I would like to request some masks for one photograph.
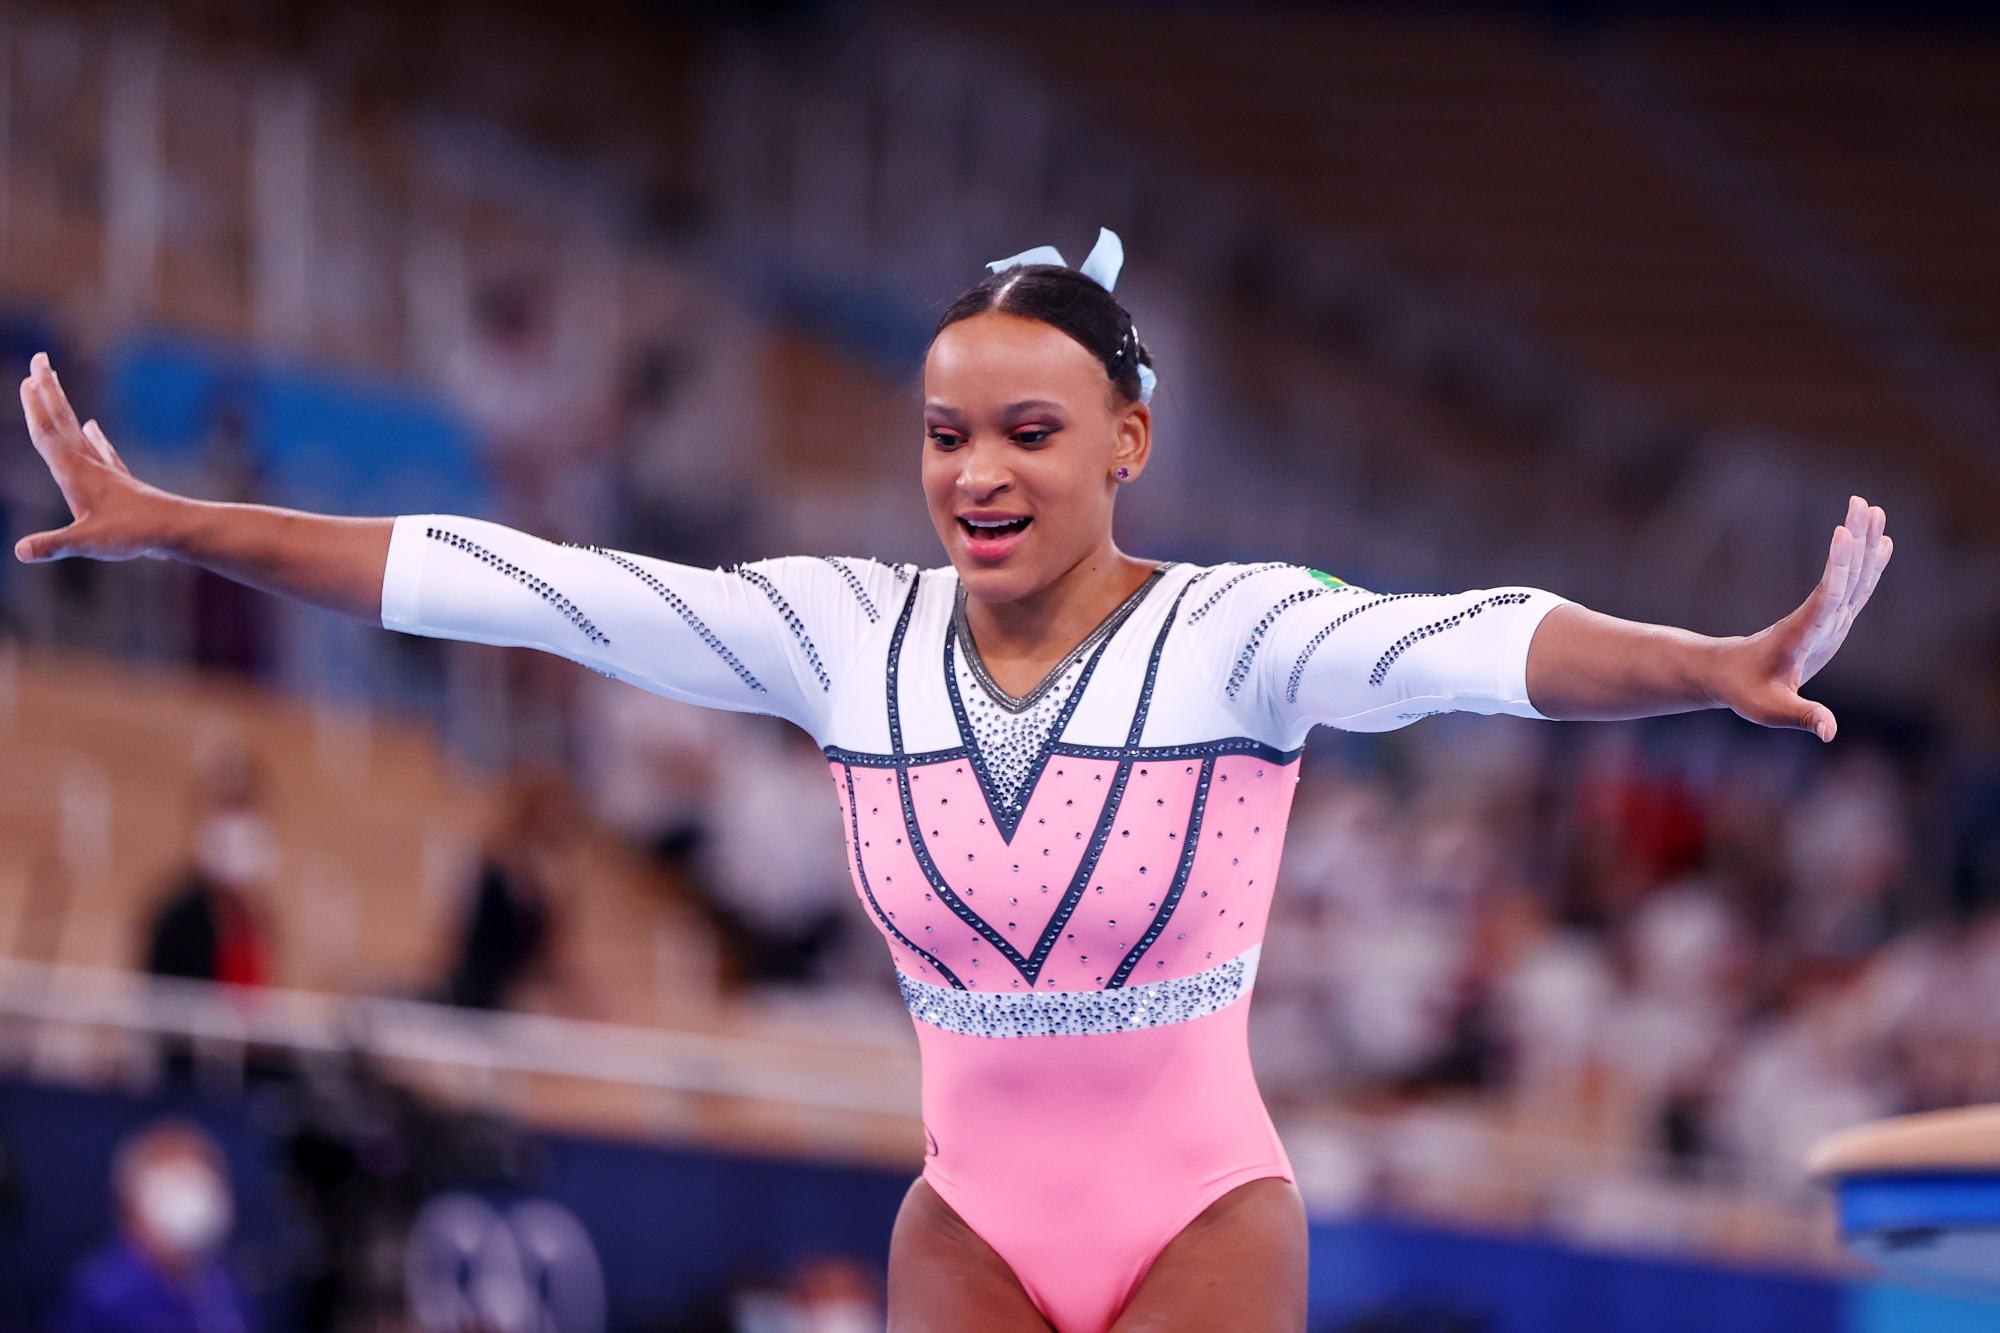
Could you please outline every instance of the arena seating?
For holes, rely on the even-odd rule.
[[[1506,19],[1350,13],[1168,11],[1137,21],[1115,10],[957,10],[953,17],[987,40],[1037,33],[1032,63],[1055,76],[1065,101],[1156,152],[1161,168],[1224,183],[1258,201],[1288,225],[1364,252],[1439,295],[1530,328],[1596,375],[1647,393],[1690,422],[1748,425],[1782,433],[1805,447],[1865,456],[1890,446],[1956,484],[1984,485],[1900,384],[1829,320],[1757,263],[1742,241],[1655,161],[1588,83],[1583,52],[1567,50],[1545,30]],[[1963,273],[1945,236],[1977,246],[1976,189],[1961,184],[1896,194],[1877,188],[1865,227],[1938,275]],[[1727,96],[1732,67],[1743,98],[1772,96],[1751,74],[1790,64],[1802,95],[1789,107],[1757,103],[1765,135],[1810,152],[1797,127],[1837,137],[1842,123],[1809,97],[1813,44],[1777,37],[1708,54],[1718,98]],[[1946,51],[1888,54],[1853,41],[1840,47],[1844,70],[1873,59],[1884,95],[1938,86],[1929,65],[1954,66]],[[1979,94],[1968,89],[1934,98],[1928,131],[1915,111],[1904,123],[1911,138],[1935,142]],[[1881,157],[1901,162],[1904,139],[1886,137],[1875,101],[1855,98],[1846,110]],[[1820,193],[1854,192],[1867,171],[1848,177],[1823,152],[1811,160]],[[1969,195],[1959,212],[1919,225],[1930,198]],[[1693,61],[1711,48],[1660,39],[1659,48]],[[1983,312],[1992,306],[1963,287],[1940,297]],[[1976,149],[1969,144],[1932,155],[1937,169]],[[1116,49],[1122,76],[1104,79],[1102,52]],[[1957,61],[1962,80],[1976,80],[1977,63]]]
[[[1985,357],[1989,375],[2000,365],[2000,265],[1991,240],[2000,229],[2000,194],[1993,189],[1990,166],[2000,147],[2000,89],[1991,77],[1992,38],[1951,39],[1899,32],[1786,34],[1706,28],[1652,32],[1643,45],[1695,100],[1725,118],[1744,146],[1775,169],[1785,188],[1828,216],[1841,239],[1887,267],[1900,291],[1926,308],[1942,333]]]
[[[435,994],[456,939],[487,809],[481,786],[423,730],[358,712],[326,710],[215,679],[9,650],[0,660],[0,969],[19,998],[23,965],[56,964],[94,1007],[71,1016],[79,1028],[123,1029],[117,988],[90,970],[132,968],[143,955],[146,921],[187,862],[198,775],[220,755],[241,754],[257,766],[284,856],[267,902],[280,1016],[313,1002],[286,992],[424,998]],[[681,1033],[708,1044],[689,1057],[696,1090],[705,1070],[748,1069],[739,1086],[755,1087],[763,1068],[822,1068],[826,1076],[899,1087],[911,1080],[909,1042],[846,1031],[836,1016],[823,1021],[726,1003],[710,931],[663,872],[607,833],[586,826],[573,851],[555,966],[571,983],[530,988],[523,1003],[553,1018],[585,1021],[568,1040],[579,1049],[628,1047],[650,1061],[649,1034]],[[565,1040],[561,1029],[512,1031],[503,1015],[493,1033],[465,1037],[490,1065],[485,1074],[465,1058],[410,1062],[409,1076],[448,1099],[500,1100],[539,1125],[905,1163],[921,1140],[911,1112],[850,1114],[786,1094],[716,1096],[649,1088],[649,1070],[571,1077],[545,1067],[533,1053]],[[42,1074],[92,1084],[125,1079],[131,1062],[55,1048],[28,1038]],[[19,1057],[21,1030],[9,1030],[3,1064]],[[37,1008],[38,1020],[63,1027],[60,1014]],[[294,1041],[281,1021],[273,1041]]]

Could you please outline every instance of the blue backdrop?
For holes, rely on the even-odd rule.
[[[2000,1307],[1875,1285],[1848,1288],[1821,1277],[1585,1252],[1559,1245],[1453,1232],[1384,1218],[1314,1224],[1312,1260],[1313,1329],[1406,1333],[1886,1333],[2000,1328]],[[604,1266],[614,1330],[656,1329],[689,1304],[745,1274],[779,1274],[807,1255],[846,1255],[881,1264],[907,1173],[559,1137],[543,1137],[532,1191],[571,1207],[593,1236]],[[187,1095],[145,1098],[0,1083],[0,1140],[16,1183],[12,1198],[0,1198],[0,1327],[38,1327],[76,1260],[112,1234],[106,1172],[115,1145],[125,1134],[161,1113],[190,1115],[215,1133],[229,1157],[239,1196],[241,1258],[274,1269],[301,1233],[282,1187],[276,1125],[243,1102],[215,1103]]]

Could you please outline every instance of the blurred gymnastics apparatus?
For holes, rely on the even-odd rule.
[[[1300,561],[1385,590],[1535,583],[1613,613],[1723,634],[1767,623],[1815,579],[1822,521],[1858,490],[1897,514],[1895,581],[1816,689],[1842,716],[1835,746],[1710,715],[1590,728],[1440,717],[1379,738],[1322,733],[1309,750],[1250,1025],[1259,1075],[1315,1218],[1314,1329],[1968,1328],[2000,1315],[1976,1291],[1877,1288],[1856,1275],[1806,1153],[1824,1135],[1880,1116],[2000,1101],[2000,333],[2000,36],[1975,24],[1679,18],[1665,5],[1589,21],[1510,11],[1019,5],[748,6],[724,18],[642,3],[7,3],[0,3],[0,364],[55,350],[72,394],[144,476],[187,493],[360,513],[479,513],[549,537],[710,565],[802,550],[938,563],[908,466],[920,436],[911,379],[939,308],[993,257],[1046,238],[1080,252],[1101,221],[1147,257],[1120,288],[1163,368],[1154,465],[1121,505],[1121,544],[1148,557]],[[698,712],[530,653],[388,635],[167,563],[19,565],[0,567],[0,1322],[117,1330],[172,1307],[177,1327],[797,1333],[879,1329],[888,1220],[924,1148],[910,1023],[848,875],[823,758],[776,721]],[[7,541],[58,521],[62,502],[10,416],[0,474]]]

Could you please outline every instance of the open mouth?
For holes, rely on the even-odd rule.
[[[1032,521],[1031,517],[1025,516],[1009,519],[974,519],[961,516],[958,521],[967,534],[974,539],[991,540],[1012,536],[1025,531]]]

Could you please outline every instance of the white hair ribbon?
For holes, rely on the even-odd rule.
[[[1121,238],[1109,228],[1100,227],[1097,239],[1090,253],[1076,271],[1095,282],[1108,292],[1113,291],[1123,266],[1125,255]],[[1058,249],[1044,244],[1003,259],[989,262],[986,266],[993,273],[1001,273],[1015,267],[1038,264],[1069,267]],[[1150,404],[1158,378],[1151,367],[1141,364],[1136,367],[1140,388],[1139,402]]]
[[[1108,228],[1100,227],[1098,237],[1090,253],[1076,271],[1096,282],[1107,291],[1113,291],[1124,261],[1124,249],[1121,238]],[[989,262],[986,266],[991,272],[1000,273],[1017,266],[1040,264],[1069,267],[1059,250],[1052,246],[1044,245],[1035,247],[1004,259]]]
[[[1080,273],[1096,282],[1108,292],[1114,290],[1124,262],[1124,249],[1121,238],[1108,228],[1100,227],[1099,235],[1090,253],[1078,268]]]
[[[1029,249],[1007,258],[989,262],[986,266],[990,271],[997,274],[1012,268],[1026,265],[1043,264],[1061,267],[1069,267],[1059,251],[1053,246],[1044,245]]]

